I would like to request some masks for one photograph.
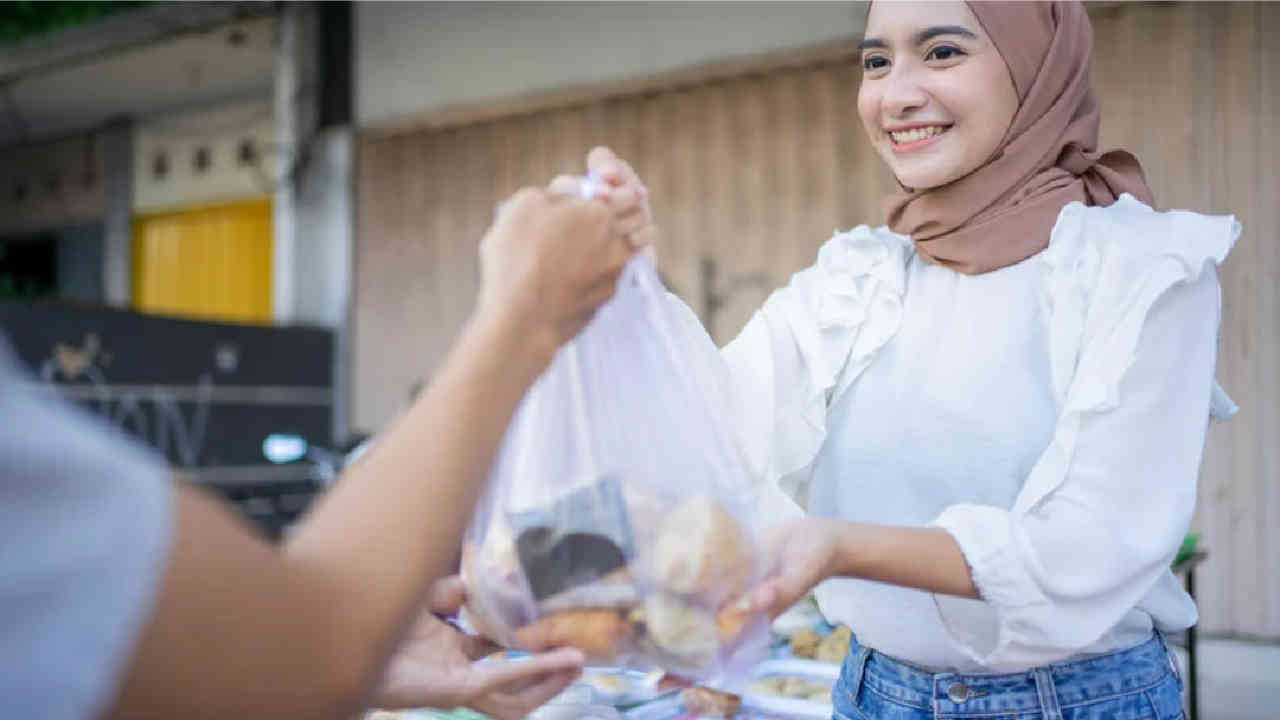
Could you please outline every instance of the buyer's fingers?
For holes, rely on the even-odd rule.
[[[431,612],[443,615],[452,615],[458,612],[466,598],[466,587],[460,576],[453,575],[442,579],[433,584],[429,594],[428,606]]]
[[[548,185],[547,188],[548,193],[558,196],[565,196],[580,197],[580,193],[582,184],[582,178],[576,176],[565,174],[556,176]]]
[[[587,167],[589,172],[611,186],[618,186],[624,184],[629,178],[623,162],[610,148],[603,146],[597,146],[587,153]]]
[[[479,687],[481,692],[486,693],[513,688],[523,688],[542,681],[555,674],[579,671],[585,662],[585,657],[581,651],[571,648],[561,648],[553,651],[530,656],[519,660],[497,660],[481,664],[478,669],[482,676]]]
[[[617,187],[625,185],[633,185],[643,193],[643,184],[631,165],[614,153],[610,148],[603,146],[594,147],[588,154],[587,159],[588,170],[610,186]]]

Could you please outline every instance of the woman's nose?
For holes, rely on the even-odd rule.
[[[894,68],[888,77],[884,78],[882,101],[884,111],[891,117],[900,118],[924,107],[928,101],[928,95],[916,80],[914,72],[909,68]]]

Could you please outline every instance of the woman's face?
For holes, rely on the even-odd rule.
[[[870,8],[864,40],[860,45],[863,77],[858,96],[858,110],[870,141],[902,185],[914,189],[935,188],[965,176],[989,160],[1001,142],[1017,110],[1019,101],[1007,65],[965,2],[874,2]]]

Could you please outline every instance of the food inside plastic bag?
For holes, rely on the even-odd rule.
[[[623,272],[617,292],[578,337],[564,347],[524,398],[510,426],[464,545],[462,574],[468,588],[467,619],[477,631],[501,643],[522,648],[577,646],[594,662],[664,669],[702,679],[764,656],[766,638],[765,620],[745,612],[735,601],[757,578],[755,481],[733,435],[733,404],[727,371],[716,347],[688,308],[665,291],[649,258],[637,255]]]

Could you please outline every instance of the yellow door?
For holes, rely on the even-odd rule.
[[[271,321],[271,276],[272,260],[271,203],[269,197],[216,206],[144,215],[134,220],[133,263],[133,302],[136,310],[150,313],[187,316],[204,319],[267,323]]]

